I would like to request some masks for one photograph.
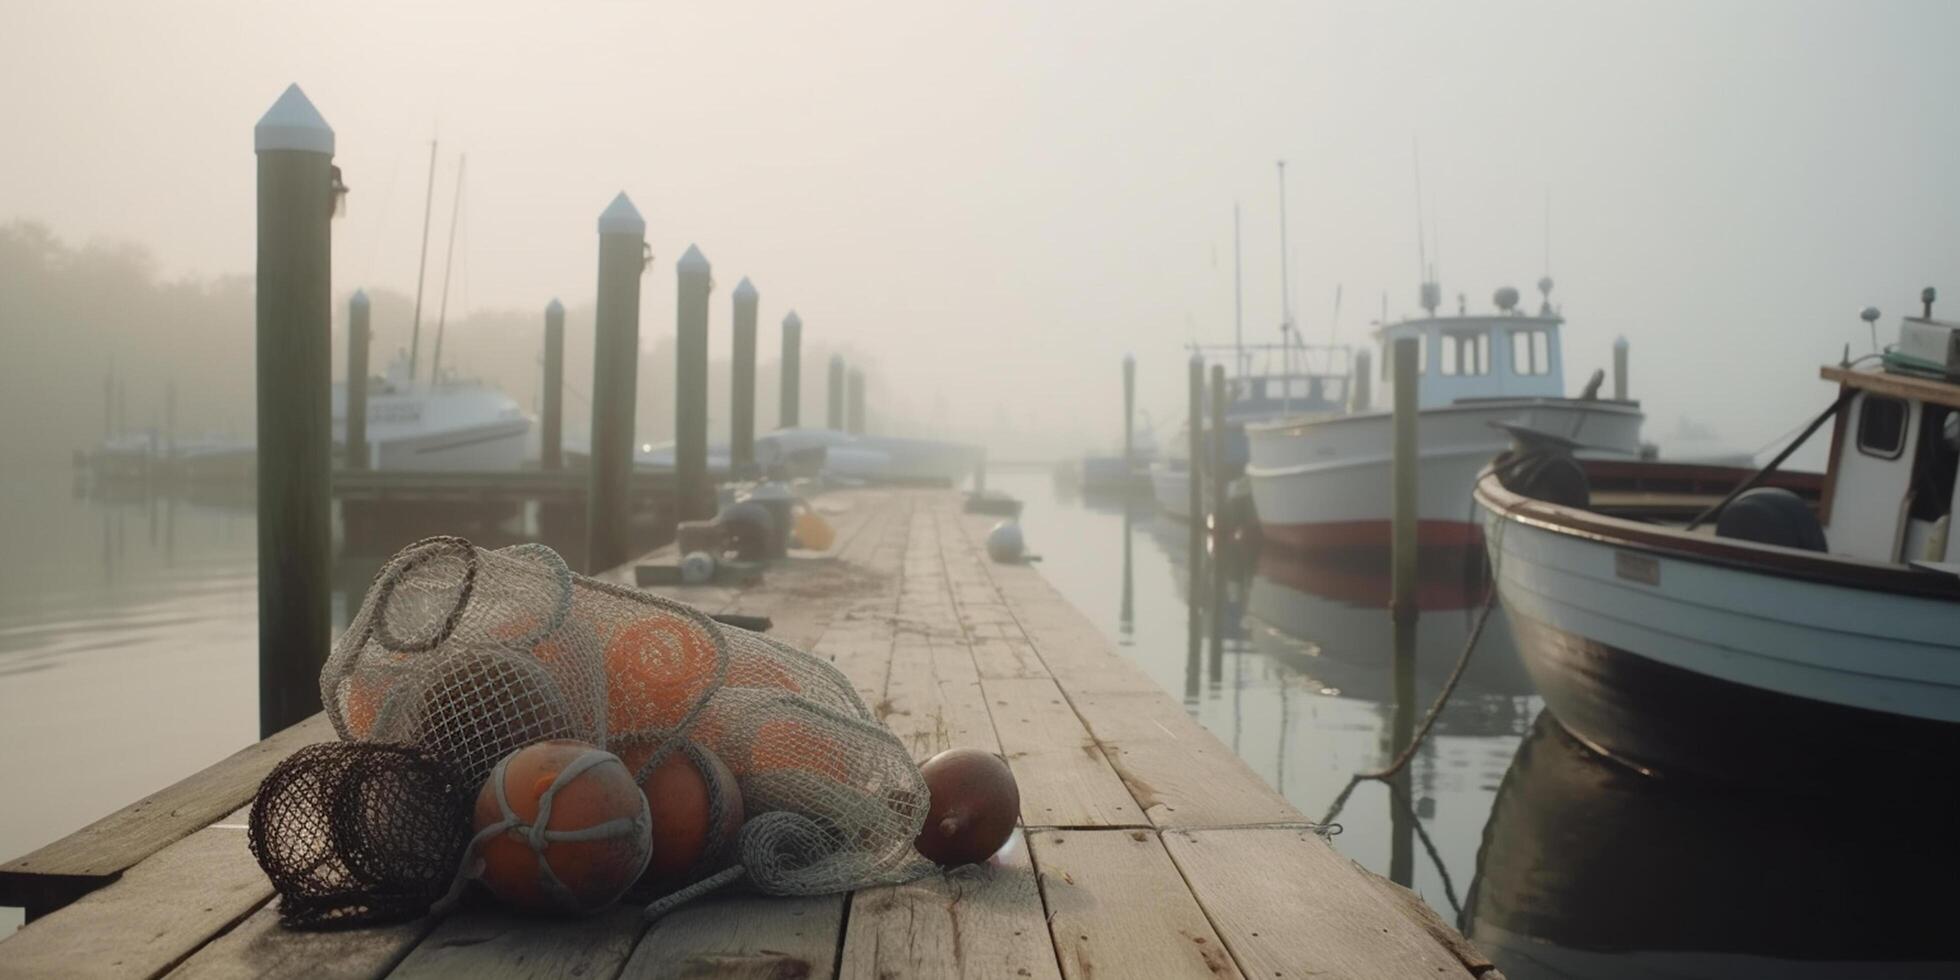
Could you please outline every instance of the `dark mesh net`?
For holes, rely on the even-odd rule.
[[[280,895],[279,914],[284,925],[297,928],[321,928],[403,920],[420,916],[448,890],[470,836],[468,809],[476,792],[433,755],[410,746],[335,741],[303,747],[273,769],[261,785],[252,805],[249,827],[250,849]]]

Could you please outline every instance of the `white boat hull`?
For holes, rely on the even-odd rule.
[[[1694,560],[1497,514],[1485,506],[1486,536],[1496,579],[1532,678],[1560,723],[1590,745],[1639,767],[1748,779],[1775,772],[1784,778],[1862,770],[1915,758],[1951,769],[1960,719],[1960,601],[1775,574],[1755,565]]]
[[[1329,419],[1249,426],[1250,462],[1246,470],[1262,532],[1268,540],[1307,552],[1386,548],[1389,544],[1392,500],[1393,418],[1389,413],[1370,413]],[[1506,423],[1571,438],[1593,449],[1592,454],[1630,458],[1638,456],[1641,412],[1630,404],[1566,399],[1518,399],[1432,408],[1418,413],[1418,547],[1453,551],[1476,548],[1480,540],[1471,495],[1479,471],[1510,444],[1510,436],[1492,423]]]

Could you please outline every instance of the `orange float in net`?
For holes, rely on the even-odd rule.
[[[640,785],[648,804],[652,827],[652,853],[642,881],[649,891],[665,893],[689,883],[727,863],[744,817],[744,802],[734,776],[715,754],[692,742],[678,745],[648,771],[647,766],[655,754],[649,749],[634,750],[625,757],[631,771],[640,775]]]
[[[572,740],[551,740],[523,748],[499,761],[477,798],[474,812],[476,876],[502,903],[529,911],[587,912],[617,900],[641,876],[650,856],[650,820],[646,799],[619,758],[592,745]]]
[[[607,730],[614,738],[676,730],[711,692],[721,668],[721,651],[712,637],[693,621],[674,616],[658,614],[635,620],[619,629],[606,646],[604,660],[607,677]]]

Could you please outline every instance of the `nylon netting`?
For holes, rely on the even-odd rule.
[[[372,743],[329,742],[302,747],[270,772],[253,802],[248,833],[250,848],[281,897],[279,913],[284,924],[301,928],[359,925],[418,917],[448,890],[471,834],[466,810],[476,793],[435,757],[412,747]]]
[[[511,752],[546,739],[574,739],[605,747],[642,783],[677,751],[695,763],[715,800],[719,768],[700,759],[712,755],[736,782],[745,819],[737,832],[716,805],[708,847],[682,880],[710,882],[654,903],[655,912],[736,876],[774,894],[819,894],[914,878],[933,870],[912,848],[930,801],[916,763],[831,664],[764,635],[723,625],[686,604],[572,573],[552,550],[535,544],[488,551],[459,538],[432,538],[407,547],[384,566],[321,673],[322,701],[342,739],[416,747],[452,769],[471,792]],[[678,883],[669,879],[641,895],[662,893]]]

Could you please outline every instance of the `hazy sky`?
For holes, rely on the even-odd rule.
[[[1331,337],[1334,288],[1344,286],[1339,338],[1358,339],[1383,304],[1397,317],[1414,309],[1417,261],[1412,144],[1419,140],[1444,289],[1486,309],[1495,286],[1529,287],[1544,270],[1544,200],[1551,198],[1550,265],[1569,324],[1567,380],[1575,390],[1620,333],[1633,341],[1634,387],[1663,443],[1684,415],[1715,427],[1729,446],[1754,449],[1830,400],[1814,366],[1864,339],[1858,307],[1905,313],[1922,284],[1943,284],[1960,305],[1960,114],[1950,103],[1960,87],[1960,5],[1937,3],[1452,3],[836,2],[816,3],[0,2],[0,218],[39,218],[69,239],[125,238],[150,246],[167,274],[246,273],[254,264],[252,124],[288,82],[299,82],[336,130],[351,212],[334,226],[336,294],[363,284],[413,290],[429,137],[441,138],[433,282],[458,150],[470,158],[452,310],[591,302],[598,212],[622,188],[641,206],[657,258],[643,302],[643,336],[673,331],[673,260],[693,242],[715,263],[717,329],[726,332],[727,292],[746,274],[762,291],[765,351],[789,305],[818,333],[878,350],[889,383],[917,407],[942,394],[963,424],[995,420],[1101,441],[1119,432],[1119,357],[1136,352],[1148,407],[1168,429],[1181,413],[1182,342],[1232,335],[1232,203],[1243,206],[1247,337],[1273,339],[1279,315],[1275,159],[1288,159],[1295,314],[1311,340]]]

